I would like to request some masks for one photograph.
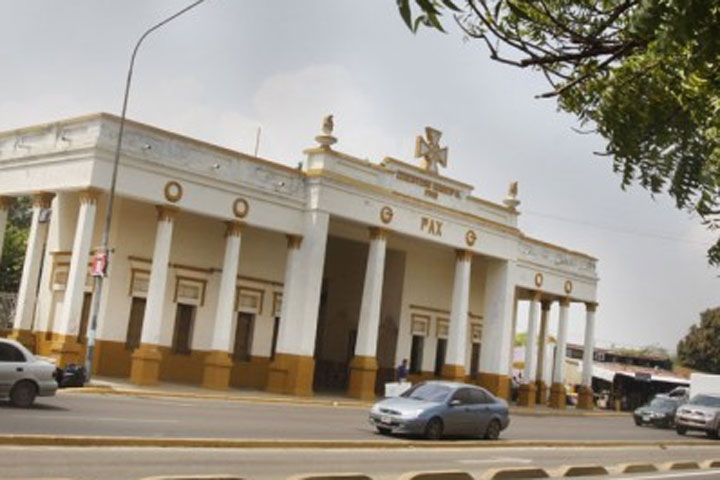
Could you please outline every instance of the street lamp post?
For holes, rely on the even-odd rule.
[[[100,250],[95,254],[101,257],[102,267],[93,272],[94,276],[94,291],[91,309],[91,319],[87,337],[87,346],[85,364],[87,378],[88,382],[92,375],[94,349],[97,326],[97,318],[101,300],[103,283],[109,262],[109,235],[111,224],[119,161],[125,124],[127,106],[135,59],[139,48],[149,34],[207,0],[198,0],[156,24],[144,32],[135,45],[131,57],[126,82],[118,135],[114,157],[112,174],[105,221]],[[97,264],[94,260],[93,265]]]

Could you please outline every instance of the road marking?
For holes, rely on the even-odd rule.
[[[123,417],[99,417],[67,416],[54,415],[52,416],[42,416],[42,419],[53,419],[79,421],[91,422],[100,421],[108,422],[139,423],[180,423],[180,420],[170,419],[142,419]],[[16,418],[39,418],[39,417],[32,415],[15,415]]]
[[[533,463],[531,459],[520,458],[506,457],[492,457],[494,458],[482,459],[467,459],[457,460],[458,463],[465,464],[476,464],[499,463],[511,463],[528,464]]]
[[[643,480],[675,478],[684,478],[694,476],[720,476],[720,471],[709,469],[711,470],[700,470],[691,472],[685,471],[675,471],[643,476],[634,476],[612,477],[618,479]]]

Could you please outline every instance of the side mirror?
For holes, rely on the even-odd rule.
[[[462,404],[461,400],[455,399],[454,399],[449,402],[449,406],[452,407],[458,406],[462,405]]]

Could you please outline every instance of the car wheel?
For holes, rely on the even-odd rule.
[[[679,435],[685,435],[687,430],[686,428],[680,426],[676,426],[676,433]]]
[[[10,393],[10,399],[12,404],[18,407],[26,408],[31,406],[33,403],[37,394],[37,389],[35,385],[28,381],[23,381],[16,384],[12,389]]]
[[[430,419],[425,428],[425,438],[432,440],[439,440],[442,436],[444,426],[442,420],[439,418],[435,417]]]
[[[634,421],[635,425],[640,426],[642,425],[642,421],[638,418],[634,418]]]
[[[388,435],[391,433],[391,429],[383,427],[376,427],[377,432],[382,435]]]
[[[719,438],[717,430],[709,430],[705,432],[707,436],[708,437],[712,439],[717,439]]]
[[[500,434],[501,428],[500,422],[496,419],[492,419],[489,423],[486,429],[484,438],[490,440],[497,440]]]

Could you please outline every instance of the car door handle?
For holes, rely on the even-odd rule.
[[[21,367],[16,367],[16,371],[19,372],[23,372],[23,368]]]

